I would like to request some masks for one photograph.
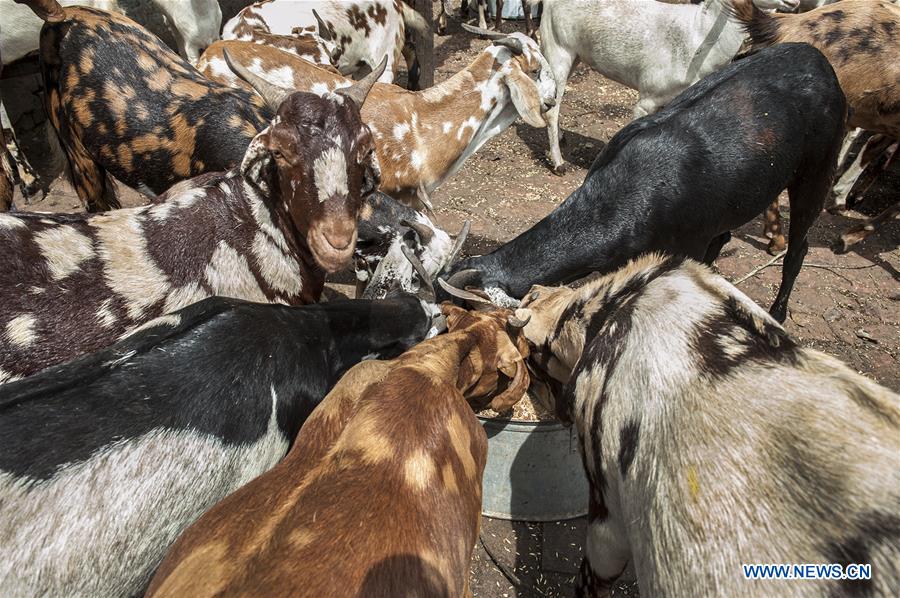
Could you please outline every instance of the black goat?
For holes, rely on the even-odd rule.
[[[293,308],[213,297],[152,321],[140,331],[102,351],[0,387],[0,523],[4,540],[0,549],[0,577],[6,595],[141,595],[155,568],[180,532],[220,499],[276,464],[285,454],[304,421],[346,370],[366,358],[393,358],[425,338],[432,322],[418,299],[408,296],[379,301],[344,301]]]
[[[613,137],[594,162],[583,185],[538,224],[490,254],[461,261],[450,272],[450,285],[497,288],[514,297],[523,297],[532,285],[568,282],[595,271],[609,273],[638,255],[653,251],[682,255],[712,263],[730,237],[730,231],[759,215],[787,187],[791,211],[789,247],[784,263],[782,283],[770,313],[781,322],[786,318],[788,297],[808,249],[807,233],[823,207],[830,186],[847,116],[846,101],[830,64],[820,52],[805,44],[785,44],[762,51],[712,74],[682,93],[665,110],[632,122]]]

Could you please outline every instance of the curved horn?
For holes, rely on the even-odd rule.
[[[446,263],[445,267],[452,266],[457,260],[459,253],[460,253],[471,228],[471,221],[466,220],[457,236]]]
[[[515,405],[525,394],[530,383],[530,378],[523,358],[519,358],[515,363],[515,373],[513,378],[507,389],[494,397],[491,401],[490,405],[492,409],[498,412],[503,412]]]
[[[522,329],[530,322],[531,316],[530,314],[523,320],[518,318],[517,316],[513,315],[508,316],[507,323],[513,328],[518,329]]]
[[[314,8],[312,13],[317,23],[318,33],[319,37],[326,41],[330,41],[332,38],[329,30],[325,22],[320,16]]]
[[[469,291],[460,289],[450,284],[442,279],[438,279],[439,285],[449,294],[453,296],[470,302],[477,305],[484,305],[493,306],[494,304],[489,300]]]
[[[385,70],[387,62],[387,56],[385,56],[379,65],[369,74],[349,87],[338,89],[335,92],[351,100],[361,109],[367,96],[375,82],[378,80]]]
[[[431,303],[435,303],[436,297],[433,285],[429,277],[427,272],[421,262],[410,248],[405,245],[401,245],[401,250],[420,278],[422,287],[419,291],[424,291],[421,298]]]
[[[400,224],[415,231],[422,243],[426,244],[430,243],[434,236],[434,231],[426,225],[415,221],[410,221],[403,219]]]
[[[503,37],[503,38],[494,40],[492,43],[494,45],[506,47],[512,51],[516,55],[522,55],[524,51],[524,48],[521,40],[511,37]]]
[[[488,39],[497,40],[508,37],[508,35],[501,32],[492,31],[469,25],[465,23],[461,23],[462,28],[466,31],[483,37]]]
[[[292,92],[275,85],[253,73],[241,65],[233,61],[227,50],[223,50],[223,54],[225,61],[230,69],[259,93],[273,111],[277,111],[281,104]]]

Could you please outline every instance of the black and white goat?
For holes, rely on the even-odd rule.
[[[42,595],[129,596],[142,594],[154,570],[177,535],[216,502],[277,463],[284,456],[303,422],[345,371],[365,358],[393,358],[426,337],[432,322],[419,299],[410,296],[378,301],[342,301],[301,307],[255,304],[216,296],[149,322],[144,329],[108,348],[25,379],[0,386],[0,585],[8,596]]]

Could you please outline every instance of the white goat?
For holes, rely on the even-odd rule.
[[[544,9],[540,27],[541,50],[551,67],[557,83],[556,105],[546,114],[553,171],[560,174],[565,168],[559,147],[559,110],[569,74],[578,61],[582,61],[604,76],[638,91],[641,97],[634,109],[634,118],[655,112],[688,86],[730,62],[740,49],[744,36],[740,24],[730,18],[723,0],[710,0],[702,5],[626,0],[543,0]],[[753,0],[762,9],[796,9],[799,0]],[[525,0],[530,5],[538,0]]]
[[[193,64],[205,48],[219,37],[222,14],[217,0],[151,0],[152,4],[160,15],[164,17],[177,44],[179,54]],[[36,16],[29,7],[11,0],[0,0],[0,12],[3,16],[3,30],[0,39],[0,49],[5,65],[20,59],[31,52],[38,50],[39,36],[43,21]],[[131,15],[130,4],[119,0],[58,0],[62,6],[77,5],[91,7],[107,11],[125,14],[158,36],[166,32],[147,24],[140,14]]]

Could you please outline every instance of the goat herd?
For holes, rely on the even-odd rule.
[[[847,0],[792,15],[767,11],[798,8],[799,0],[716,0],[680,5],[651,0],[544,0],[539,44],[525,34],[489,31],[465,26],[492,40],[465,69],[431,88],[413,92],[392,84],[402,57],[415,88],[419,64],[408,33],[429,31],[429,24],[400,0],[268,0],[248,6],[220,29],[217,3],[154,1],[178,31],[180,57],[138,23],[117,12],[49,0],[1,0],[5,60],[39,50],[45,106],[86,214],[2,213],[0,219],[0,591],[4,596],[464,595],[479,524],[487,441],[472,409],[508,410],[529,389],[576,429],[591,491],[588,531],[576,592],[602,596],[618,577],[636,576],[642,595],[895,595],[900,585],[900,398],[830,357],[797,345],[780,325],[808,247],[806,235],[827,201],[849,126],[876,134],[844,177],[856,177],[866,156],[900,138],[900,8],[888,0]],[[534,227],[487,255],[458,260],[468,226],[454,239],[427,217],[431,193],[488,140],[516,121],[548,128],[553,168],[562,169],[557,120],[567,77],[576,60],[640,91],[635,117],[598,155],[580,188]],[[786,246],[772,204],[784,188],[790,193],[790,227],[781,286],[769,315],[710,268],[732,231],[769,209],[773,252]],[[741,563],[871,564],[871,579],[746,580]],[[326,276],[353,266],[360,299],[319,303]],[[120,209],[107,175],[151,197],[142,207]],[[5,169],[6,204],[25,158]],[[577,288],[560,286],[594,272],[601,276]],[[747,30],[753,51],[735,60]]]

